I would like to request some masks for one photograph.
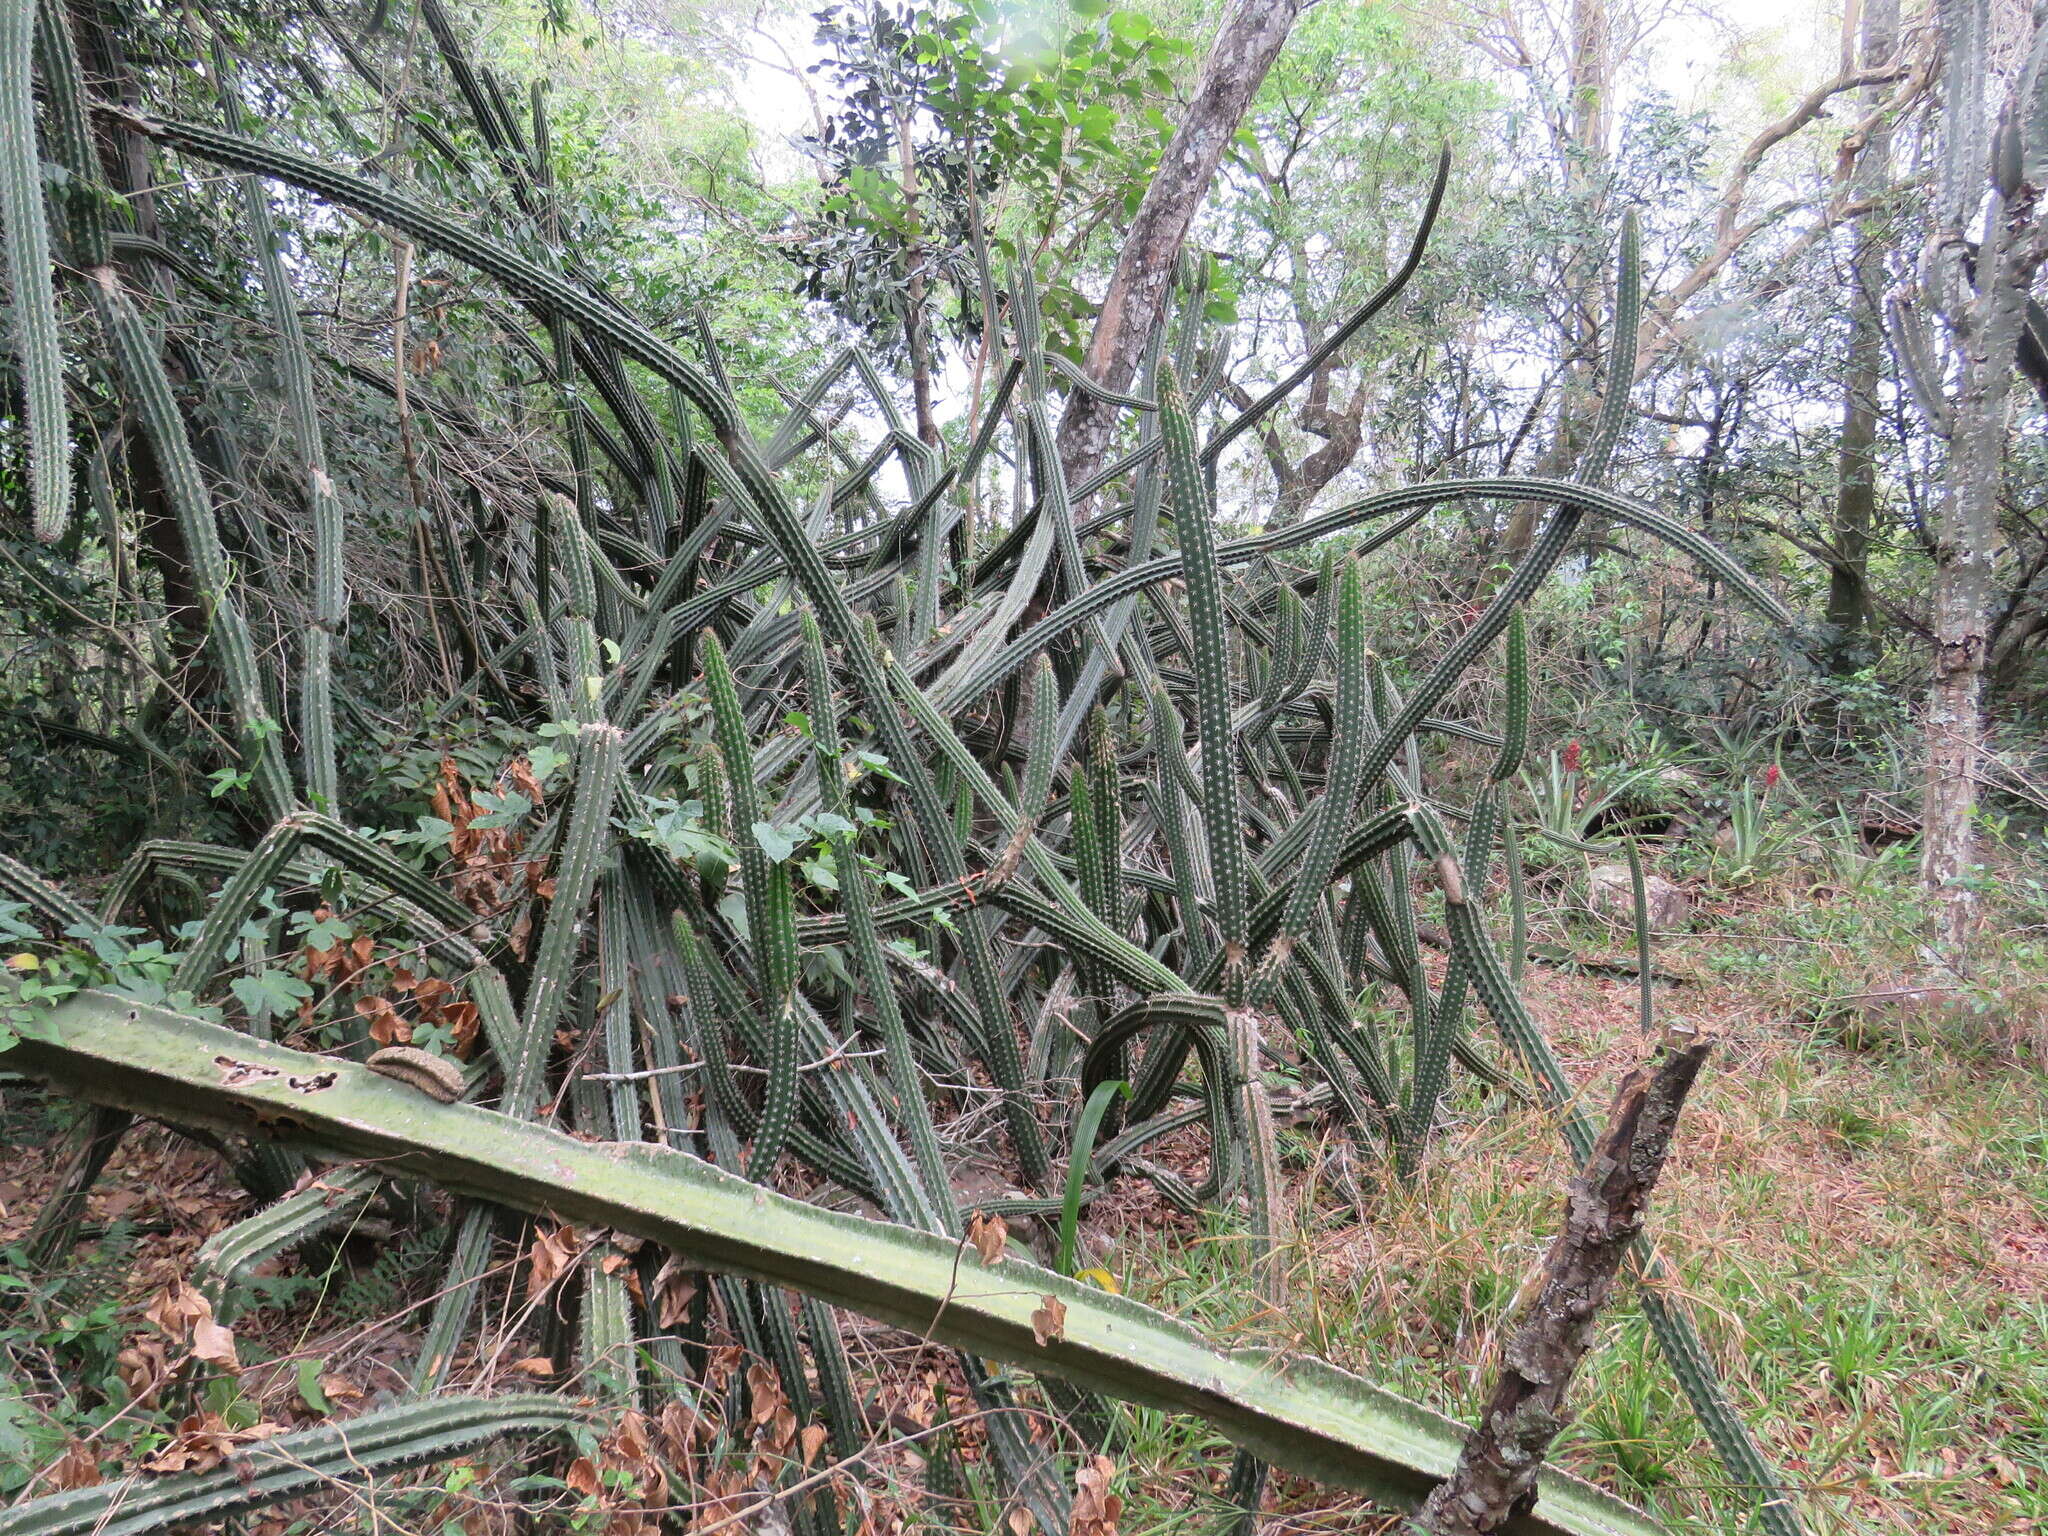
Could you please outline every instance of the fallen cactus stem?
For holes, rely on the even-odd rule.
[[[1217,1350],[1192,1329],[1150,1308],[1012,1258],[985,1265],[963,1241],[793,1201],[687,1155],[647,1143],[591,1142],[473,1105],[438,1103],[349,1062],[310,1055],[104,992],[75,996],[9,1052],[9,1065],[87,1100],[178,1123],[290,1142],[504,1205],[660,1242],[705,1268],[787,1287],[968,1351],[1142,1404],[1200,1415],[1244,1449],[1294,1472],[1365,1493],[1394,1508],[1415,1510],[1455,1465],[1464,1430],[1454,1421],[1314,1359],[1264,1350]],[[1508,1529],[1559,1536],[1644,1536],[1662,1529],[1651,1517],[1583,1482],[1546,1468],[1533,1509]]]

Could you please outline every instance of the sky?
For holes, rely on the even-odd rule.
[[[1800,92],[1833,73],[1839,42],[1842,0],[1683,0],[1658,31],[1649,70],[1651,81],[1683,109],[1728,110],[1729,58],[1738,50],[1751,71]],[[768,144],[779,148],[810,128],[810,109],[800,86],[785,71],[757,62],[739,68],[735,82],[734,101]],[[790,58],[804,64],[818,58],[808,11],[764,17],[764,26]],[[1319,0],[1323,5],[1357,4],[1363,0]],[[770,171],[790,170],[792,165],[771,164]]]

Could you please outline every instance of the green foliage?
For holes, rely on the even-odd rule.
[[[146,1415],[125,1422],[120,1413],[129,1396],[116,1370],[115,1358],[133,1318],[120,1298],[123,1277],[134,1254],[135,1232],[129,1224],[118,1220],[99,1233],[91,1246],[56,1269],[38,1266],[20,1244],[0,1251],[0,1497],[14,1497],[78,1435],[102,1434],[114,1448],[144,1445],[157,1428]]]
[[[942,321],[964,342],[987,327],[985,261],[1015,262],[1041,240],[1106,217],[1124,221],[1133,213],[1172,127],[1162,109],[1191,50],[1142,11],[1089,0],[1065,15],[968,0],[962,4],[833,4],[817,12],[818,75],[833,88],[838,108],[808,144],[826,182],[813,220],[790,249],[807,296],[827,300],[891,357],[904,352],[906,324],[930,332]],[[1078,360],[1090,305],[1067,271],[1055,270],[1040,297],[1049,344]],[[1217,297],[1216,318],[1230,318],[1227,298]]]

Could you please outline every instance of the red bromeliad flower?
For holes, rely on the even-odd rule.
[[[1581,767],[1582,745],[1578,739],[1572,739],[1564,750],[1562,762],[1564,771],[1568,773],[1577,773]]]
[[[1781,778],[1781,768],[1774,762],[1767,767],[1763,776],[1763,787],[1766,792],[1775,787]]]

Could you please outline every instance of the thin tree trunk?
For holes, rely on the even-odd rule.
[[[1856,220],[1847,297],[1850,329],[1832,544],[1837,558],[1831,566],[1825,617],[1830,628],[1828,665],[1837,676],[1847,676],[1867,664],[1865,633],[1868,621],[1867,558],[1876,505],[1876,451],[1878,395],[1882,374],[1884,261],[1888,244],[1887,218],[1875,208]],[[1899,0],[1870,0],[1862,18],[1861,65],[1866,72],[1888,61],[1896,45]],[[1890,125],[1880,120],[1872,129],[1858,157],[1853,198],[1874,204],[1887,185]],[[1863,87],[1862,106],[1867,113],[1883,100],[1885,85],[1874,83]]]
[[[922,443],[937,448],[940,438],[933,407],[931,379],[932,363],[929,337],[928,284],[924,269],[918,210],[919,183],[915,150],[906,119],[899,113],[896,123],[901,187],[908,215],[908,233],[905,244],[906,276],[905,340],[910,364],[916,432]]]
[[[1593,1341],[1599,1314],[1629,1248],[1641,1231],[1681,1110],[1709,1049],[1707,1040],[1681,1037],[1632,1070],[1619,1089],[1606,1127],[1590,1159],[1568,1188],[1562,1229],[1524,1293],[1495,1385],[1450,1477],[1433,1490],[1414,1524],[1437,1536],[1477,1536],[1503,1529],[1532,1506],[1538,1473],[1557,1434],[1569,1421],[1565,1400],[1573,1374]]]
[[[2048,235],[2036,214],[2041,181],[2048,180],[2048,121],[2036,101],[2048,40],[2048,13],[2036,10],[2025,67],[2010,84],[1999,136],[1992,136],[1986,107],[1991,9],[1989,0],[1947,0],[1940,9],[1946,51],[1943,128],[1926,277],[1954,338],[1959,386],[1949,413],[1949,452],[1936,533],[1932,624],[1935,658],[1925,717],[1927,756],[1923,801],[1922,877],[1938,908],[1933,933],[1949,965],[1962,966],[1978,920],[1976,805],[1987,734],[1982,708],[1998,540],[1998,504],[2017,346],[2023,330],[2029,289],[2043,259]],[[1982,248],[1973,255],[1971,234],[1983,230]],[[1986,172],[1993,187],[1986,207]]]
[[[1220,27],[1194,93],[1129,228],[1099,314],[1084,365],[1089,375],[1111,391],[1126,391],[1136,377],[1151,336],[1163,316],[1177,258],[1222,157],[1301,9],[1301,0],[1235,0]],[[1115,409],[1077,391],[1068,399],[1057,442],[1062,466],[1070,485],[1096,472],[1106,457],[1116,419]]]
[[[1926,715],[1927,768],[1923,810],[1923,877],[1939,903],[1938,936],[1954,957],[1961,955],[1977,922],[1979,899],[1970,877],[1975,864],[1978,779],[1986,740],[1982,693],[1993,585],[1993,558],[1998,542],[1998,502],[2016,348],[2026,292],[2002,272],[1986,272],[1982,320],[1966,343],[1963,386],[1953,407],[1955,424],[1937,537],[1933,621],[1936,655]]]

